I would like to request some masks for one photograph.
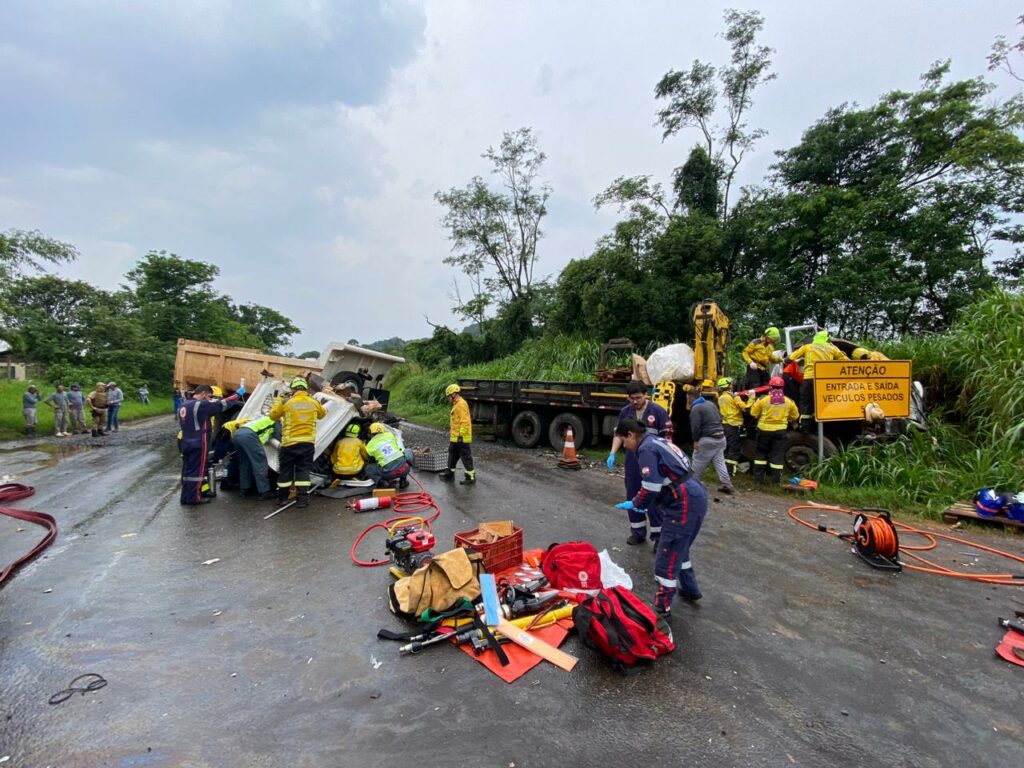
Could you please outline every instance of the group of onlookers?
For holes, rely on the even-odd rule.
[[[66,437],[76,434],[84,434],[90,430],[86,425],[86,409],[88,409],[91,422],[91,433],[94,438],[120,429],[120,410],[124,401],[124,394],[115,381],[106,382],[98,382],[93,390],[83,394],[80,384],[72,383],[67,392],[62,384],[57,384],[53,393],[44,399],[36,385],[29,386],[23,396],[23,413],[26,435],[34,437],[37,433],[37,408],[40,403],[50,406],[54,413],[54,436]],[[145,404],[149,404],[149,389],[144,383],[138,390],[139,399]]]

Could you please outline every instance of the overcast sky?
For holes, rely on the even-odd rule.
[[[431,331],[424,319],[456,325],[450,311],[453,270],[441,263],[450,248],[432,195],[489,170],[480,154],[506,131],[531,125],[548,157],[543,175],[553,188],[537,272],[554,275],[572,258],[585,257],[614,221],[614,211],[594,212],[591,199],[619,175],[648,174],[665,182],[697,138],[686,134],[663,143],[655,123],[654,85],[667,70],[687,68],[696,58],[722,64],[729,51],[720,36],[723,9],[757,7],[766,19],[762,41],[776,49],[773,80],[758,93],[750,123],[768,130],[741,173],[743,183],[760,182],[777,149],[789,147],[828,108],[847,101],[868,105],[887,90],[916,88],[920,74],[938,59],[951,58],[957,78],[986,74],[985,57],[996,34],[1018,37],[1019,3],[990,0],[759,2],[542,2],[313,0],[5,1],[0,8],[0,229],[35,229],[78,246],[82,258],[61,273],[112,289],[148,250],[164,250],[220,266],[217,288],[240,303],[253,302],[279,309],[304,330],[290,345],[297,351],[321,348],[332,340],[422,337]],[[1003,96],[1013,90],[1009,76],[991,73]]]

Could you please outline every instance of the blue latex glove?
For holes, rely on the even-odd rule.
[[[246,389],[244,386],[240,387],[236,390],[236,394],[240,396],[244,396],[246,393]]]
[[[634,508],[633,502],[631,500],[625,501],[615,505],[616,508],[626,511],[632,511]]]
[[[606,463],[607,469],[610,471],[614,469],[615,465],[615,453],[609,453]]]

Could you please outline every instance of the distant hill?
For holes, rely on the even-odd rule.
[[[388,339],[380,340],[366,344],[360,344],[365,348],[374,350],[390,354],[400,355],[409,341],[397,337],[393,337]]]

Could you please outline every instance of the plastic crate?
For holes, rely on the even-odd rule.
[[[522,527],[513,526],[513,534],[490,544],[477,544],[470,541],[471,537],[478,533],[478,529],[456,533],[454,539],[455,546],[469,549],[482,555],[484,570],[493,574],[522,563],[523,553],[523,542]]]
[[[447,468],[447,456],[440,453],[425,453],[427,454],[413,456],[413,468],[419,471],[430,472],[440,472]]]

